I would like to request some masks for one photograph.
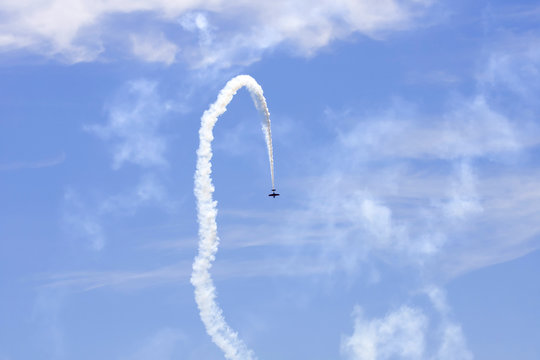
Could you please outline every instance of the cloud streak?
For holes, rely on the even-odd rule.
[[[131,290],[135,291],[155,287],[174,285],[180,283],[185,284],[189,282],[192,269],[192,262],[186,260],[178,262],[172,265],[144,270],[115,270],[93,271],[87,270],[48,274],[42,274],[36,280],[40,287],[70,289],[74,291],[91,291],[103,288],[115,290]],[[228,279],[278,277],[289,278],[318,276],[327,274],[327,268],[318,264],[313,257],[300,258],[293,256],[287,256],[278,258],[242,260],[221,260],[219,267],[214,270],[213,278],[221,280]]]
[[[0,164],[0,171],[8,171],[24,169],[38,169],[51,167],[59,165],[65,162],[66,158],[65,152],[57,156],[36,161],[21,161],[8,163]]]

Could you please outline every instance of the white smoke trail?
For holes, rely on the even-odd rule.
[[[197,152],[197,166],[195,176],[195,186],[194,191],[197,201],[199,229],[199,252],[194,261],[191,282],[195,288],[195,297],[200,313],[201,318],[214,343],[223,351],[227,359],[236,360],[254,360],[255,356],[239,338],[237,333],[229,327],[224,318],[221,309],[216,301],[216,291],[209,271],[215,258],[219,243],[216,220],[217,210],[217,203],[212,196],[214,189],[211,178],[211,168],[213,129],[219,116],[225,112],[227,106],[240,88],[245,87],[249,90],[256,107],[264,115],[263,128],[267,144],[272,180],[272,188],[274,189],[273,154],[270,125],[270,117],[263,91],[259,84],[251,77],[247,75],[239,75],[229,81],[219,94],[217,99],[203,115],[201,119],[201,127],[199,131],[200,143]]]

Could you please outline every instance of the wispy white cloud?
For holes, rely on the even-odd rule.
[[[80,271],[61,273],[45,276],[44,287],[57,288],[67,288],[78,291],[89,291],[101,288],[126,289],[138,289],[172,283],[188,282],[191,271],[190,263],[186,262],[177,265],[142,271],[128,271],[122,270],[100,271]]]
[[[477,182],[476,178],[472,171],[470,164],[463,161],[459,164],[458,171],[458,177],[451,186],[451,197],[449,201],[443,205],[445,212],[451,217],[462,219],[470,217],[472,215],[480,213],[483,211],[476,188]]]
[[[140,39],[150,30],[160,33],[167,27],[182,24],[188,36],[174,37],[165,35],[161,38],[160,57],[151,56],[147,50],[153,46],[144,41],[133,48],[143,61],[162,61],[168,64],[173,58],[174,47],[186,49],[184,60],[195,66],[215,65],[222,67],[255,61],[265,51],[283,44],[300,54],[309,55],[337,39],[343,39],[355,33],[378,37],[387,32],[411,28],[418,17],[432,2],[427,0],[384,0],[380,1],[326,0],[315,3],[304,0],[293,3],[282,0],[265,3],[217,0],[209,3],[199,0],[184,2],[168,0],[143,0],[132,2],[117,0],[99,3],[86,0],[49,0],[40,2],[7,0],[2,3],[0,10],[4,15],[1,27],[0,50],[7,51],[23,49],[48,56],[59,57],[69,62],[92,61],[106,53],[119,38]],[[125,25],[119,26],[115,19],[136,16],[149,25],[143,27]]]
[[[474,358],[467,345],[461,326],[451,319],[450,308],[447,302],[445,292],[439,287],[428,287],[425,292],[441,319],[437,325],[432,324],[434,321],[428,317],[422,309],[405,305],[387,314],[383,318],[367,319],[360,307],[356,306],[353,313],[354,319],[354,330],[351,336],[343,336],[341,346],[342,353],[350,360],[381,360],[398,358],[403,359],[470,360]],[[430,344],[429,339],[434,339],[434,344]],[[427,336],[431,333],[437,336]]]
[[[384,112],[355,117],[353,110],[344,114],[346,121],[335,120],[337,136],[335,142],[317,152],[317,171],[324,167],[326,175],[303,179],[290,191],[301,206],[273,218],[285,231],[266,221],[263,213],[253,225],[245,219],[240,227],[231,222],[221,230],[224,247],[273,246],[319,254],[313,260],[322,273],[345,271],[351,274],[365,273],[357,270],[362,267],[369,268],[375,260],[391,266],[412,265],[440,279],[447,279],[478,268],[513,259],[540,247],[538,236],[540,230],[535,215],[540,209],[539,194],[534,182],[539,172],[532,168],[517,170],[513,160],[522,161],[522,156],[540,144],[540,128],[534,124],[534,112],[528,116],[501,109],[484,87],[479,86],[477,94],[460,97],[456,95],[445,104],[438,115],[425,115],[412,105],[398,100]],[[534,59],[526,56],[532,68],[537,66]],[[324,189],[322,201],[320,192],[313,193],[312,188]],[[238,212],[230,212],[236,216],[247,216]],[[354,126],[342,126],[354,122]]]
[[[287,234],[282,239],[278,228],[276,234],[268,235],[270,226],[247,226],[242,233],[226,233],[228,238],[239,244],[247,244],[255,237],[260,244],[310,248],[321,252],[321,260],[334,270],[349,269],[351,274],[359,274],[357,270],[375,259],[383,260],[390,266],[412,265],[430,267],[430,272],[450,278],[479,268],[514,259],[540,247],[538,236],[540,232],[537,215],[540,210],[540,192],[537,185],[539,171],[532,169],[516,170],[514,166],[501,164],[498,171],[484,171],[475,162],[451,161],[423,171],[400,163],[377,167],[365,166],[361,175],[354,175],[349,166],[339,172],[339,163],[334,161],[334,176],[304,180],[304,186],[295,190],[302,201],[303,207],[287,215],[292,221],[279,219],[279,223],[288,229]],[[305,189],[324,188],[324,202],[320,195]],[[341,158],[348,166],[353,160]]]
[[[303,195],[309,199],[303,201],[306,207],[291,217],[294,221],[288,223],[292,229],[298,230],[297,236],[301,237],[315,230],[321,235],[318,242],[312,244],[321,254],[320,262],[331,264],[334,270],[346,271],[351,274],[359,274],[358,269],[376,260],[390,261],[394,267],[405,264],[421,265],[438,253],[448,239],[439,224],[442,211],[429,201],[425,202],[406,193],[397,186],[403,173],[391,180],[387,188],[380,179],[385,179],[385,173],[371,169],[368,174],[358,177],[335,172],[333,176],[315,179],[315,184],[306,187],[311,188],[316,187],[324,189],[324,202],[320,198],[320,194],[306,191]],[[443,199],[445,194],[439,194]]]
[[[472,360],[474,357],[472,353],[468,348],[461,326],[451,319],[451,310],[446,298],[446,294],[444,290],[435,286],[431,286],[426,289],[426,293],[435,309],[437,310],[441,317],[441,324],[438,332],[441,338],[440,346],[438,348],[437,355],[434,357],[438,360],[449,360],[453,359],[466,360]]]
[[[330,151],[324,149],[317,155],[321,163],[328,164],[327,175],[313,180],[313,186],[324,188],[329,200],[305,202],[305,227],[320,228],[320,214],[324,214],[325,226],[332,241],[323,245],[327,261],[334,262],[342,256],[354,267],[367,263],[375,256],[386,258],[385,253],[391,253],[392,265],[411,264],[425,266],[445,277],[453,277],[478,268],[513,259],[539,247],[538,236],[540,230],[534,219],[539,209],[538,194],[533,185],[538,170],[533,167],[524,168],[519,165],[540,143],[540,129],[537,124],[537,106],[516,89],[531,89],[527,78],[535,79],[540,60],[536,55],[534,42],[527,44],[526,37],[517,43],[523,51],[506,55],[496,50],[494,57],[509,56],[509,62],[519,68],[509,81],[510,68],[502,65],[482,67],[477,93],[466,97],[453,96],[443,107],[439,115],[425,115],[408,102],[396,101],[384,112],[355,117],[352,111],[343,112],[344,122],[334,116],[338,136]],[[519,106],[502,107],[494,95],[498,91],[511,91]],[[371,222],[365,197],[374,203],[375,222]],[[484,63],[492,64],[493,56],[489,54],[483,58]]]
[[[118,290],[138,290],[152,287],[183,283],[188,284],[192,268],[192,262],[191,257],[189,260],[181,261],[171,265],[145,270],[76,271],[42,275],[37,280],[42,287],[50,288],[70,289],[76,291],[90,291],[102,288],[108,288]],[[327,269],[308,256],[302,259],[294,256],[285,256],[280,258],[254,259],[240,261],[228,259],[220,261],[213,271],[214,277],[219,280],[245,278],[278,277],[304,277],[315,276],[327,273]],[[195,245],[192,250],[195,251]]]
[[[360,121],[356,126],[341,134],[341,144],[347,149],[361,152],[361,160],[386,158],[403,159],[439,159],[446,160],[492,156],[515,152],[540,143],[540,131],[531,124],[525,127],[519,122],[515,122],[491,107],[484,96],[480,95],[473,98],[453,102],[449,111],[435,118],[429,118],[417,113],[406,103],[398,102],[383,114],[372,116],[368,121]]]
[[[169,65],[173,63],[179,50],[178,46],[172,42],[166,39],[165,35],[162,33],[157,34],[135,34],[131,36],[132,51],[135,56],[146,62],[160,62]]]
[[[129,360],[170,360],[178,358],[178,354],[179,348],[185,339],[185,337],[180,330],[169,328],[165,328],[160,330],[144,341],[141,346],[132,356],[128,357]]]
[[[154,174],[144,174],[137,185],[133,188],[121,193],[109,197],[103,200],[97,209],[99,214],[132,215],[142,206],[157,206],[170,209],[173,205],[173,201],[168,200],[166,189]]]
[[[35,169],[46,168],[56,166],[62,164],[66,159],[65,152],[54,157],[33,161],[20,161],[0,164],[0,171],[4,171],[24,169]]]
[[[513,92],[521,98],[529,101],[529,106],[534,105],[540,90],[540,43],[538,33],[533,32],[524,35],[511,34],[507,34],[495,44],[490,47],[487,64],[482,69],[478,75],[479,83],[483,86],[483,90],[487,93],[504,91],[504,90]],[[538,7],[536,11],[538,14]]]
[[[113,216],[117,217],[124,216],[132,216],[140,209],[146,207],[156,207],[169,211],[173,209],[175,205],[174,201],[168,200],[167,191],[155,175],[150,173],[142,176],[139,182],[132,188],[120,193],[103,198],[93,199],[82,196],[82,194],[72,189],[65,190],[64,199],[64,212],[63,221],[69,234],[76,237],[81,237],[89,241],[91,249],[98,251],[103,249],[106,243],[106,233],[103,224],[103,218]]]
[[[440,158],[434,166],[421,169],[412,165],[408,159],[399,158],[380,166],[370,166],[370,159],[357,160],[364,150],[336,146],[337,156],[328,161],[330,175],[301,180],[298,187],[290,187],[289,193],[296,198],[301,206],[271,216],[265,213],[238,211],[225,209],[220,213],[227,220],[221,230],[224,248],[268,247],[288,249],[296,254],[304,251],[318,255],[308,261],[298,258],[297,266],[316,266],[321,274],[344,271],[355,276],[368,273],[356,270],[369,268],[373,261],[381,261],[391,266],[412,265],[421,267],[429,265],[429,273],[453,277],[478,268],[513,259],[537,248],[536,236],[540,231],[536,215],[540,208],[540,193],[536,184],[539,171],[529,170],[516,171],[513,167],[500,162],[498,172],[484,171],[474,159]],[[324,193],[313,193],[312,188],[324,189]],[[322,155],[319,160],[326,164],[326,158]],[[178,246],[185,248],[185,243],[179,241]],[[240,226],[234,222],[240,219]]]
[[[196,34],[198,39],[198,45],[202,48],[208,48],[212,46],[214,41],[215,36],[214,34],[215,28],[210,26],[208,18],[205,13],[201,12],[188,12],[180,18],[179,22],[183,29],[192,33]]]
[[[408,83],[413,84],[423,83],[426,84],[437,84],[450,85],[458,83],[464,80],[456,75],[447,71],[439,70],[432,71],[418,70],[419,71],[410,72],[406,77]]]
[[[495,8],[491,7],[487,9],[484,13],[485,21],[491,21],[503,19],[511,19],[518,20],[524,22],[528,20],[533,21],[540,19],[540,6],[537,4],[533,4],[507,3],[500,7]]]
[[[538,234],[540,234],[540,227],[537,220],[537,215],[540,210],[540,192],[537,186],[537,180],[540,175],[538,170],[523,170],[517,171],[513,169],[514,173],[487,175],[479,181],[478,191],[479,197],[482,201],[482,212],[469,227],[469,231],[465,233],[468,240],[459,241],[453,246],[448,249],[448,257],[439,263],[450,276],[457,276],[472,270],[515,259],[539,248]]]
[[[98,251],[104,248],[105,242],[105,237],[103,229],[100,222],[99,215],[90,211],[82,200],[77,192],[72,189],[67,189],[64,195],[64,202],[65,206],[63,218],[63,222],[69,234],[76,237],[83,237],[89,244],[91,249]]]
[[[62,307],[64,302],[65,294],[62,289],[41,289],[38,294],[34,302],[34,306],[31,313],[31,321],[36,332],[34,336],[32,345],[41,350],[41,354],[45,357],[54,360],[64,359],[66,355],[67,349],[65,335],[61,319],[61,315]]]
[[[436,359],[441,360],[454,360],[458,359],[463,360],[472,360],[474,357],[467,347],[466,342],[461,326],[454,323],[446,323],[442,329],[443,333],[442,334],[443,340],[437,354]]]
[[[159,134],[159,128],[162,123],[164,115],[171,109],[170,105],[161,100],[157,92],[157,83],[146,80],[128,82],[126,91],[120,95],[126,97],[116,101],[110,111],[108,124],[104,125],[89,125],[85,129],[95,134],[101,138],[110,141],[114,144],[113,149],[114,168],[119,168],[125,163],[132,163],[145,167],[158,167],[167,165],[165,154],[167,146],[165,138]]]
[[[174,108],[170,103],[161,99],[157,90],[157,83],[146,80],[129,81],[110,105],[108,121],[105,125],[88,125],[84,129],[109,143],[112,149],[113,169],[117,170],[127,164],[132,164],[141,169],[139,180],[133,186],[119,193],[90,198],[71,189],[67,190],[65,196],[65,213],[64,220],[73,235],[90,239],[94,250],[101,250],[105,244],[105,232],[102,223],[105,216],[133,216],[140,208],[151,206],[170,210],[174,208],[174,201],[169,200],[163,178],[168,165],[166,158],[167,140],[160,130],[166,114]]]
[[[425,351],[425,332],[427,327],[428,321],[427,317],[419,310],[407,306],[403,306],[381,319],[367,320],[364,316],[361,308],[356,307],[354,311],[355,322],[353,335],[342,338],[342,351],[347,358],[353,360],[383,360],[396,358],[405,359],[422,359]]]

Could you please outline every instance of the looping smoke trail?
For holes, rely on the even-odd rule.
[[[272,180],[272,188],[274,188],[273,153],[272,146],[270,117],[263,91],[259,84],[251,77],[247,75],[239,75],[229,81],[219,94],[217,99],[203,115],[201,119],[201,127],[199,132],[200,142],[197,152],[197,166],[195,174],[195,186],[194,191],[197,201],[199,229],[199,252],[194,261],[191,282],[195,289],[195,297],[200,313],[201,318],[214,343],[223,351],[227,359],[236,360],[254,360],[255,356],[239,338],[237,333],[227,325],[220,308],[216,301],[216,291],[210,274],[210,270],[218,248],[219,242],[216,219],[217,211],[217,203],[212,196],[214,189],[211,178],[211,168],[213,129],[219,116],[225,112],[227,106],[240,88],[245,87],[249,90],[256,107],[263,114],[263,129],[267,144]]]

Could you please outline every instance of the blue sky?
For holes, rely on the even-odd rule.
[[[221,245],[212,271],[224,317],[258,359],[368,360],[405,359],[539,359],[540,335],[540,220],[540,103],[540,7],[536,1],[334,0],[284,2],[151,0],[95,2],[85,0],[7,1],[0,8],[0,231],[0,360],[62,359],[160,360],[225,358],[201,323],[189,278],[197,247],[197,222],[193,185],[200,118],[228,80],[238,74],[251,74],[262,87],[271,113],[277,191],[282,195],[275,200],[267,197],[271,184],[260,117],[246,90],[240,90],[215,128],[213,171]]]

